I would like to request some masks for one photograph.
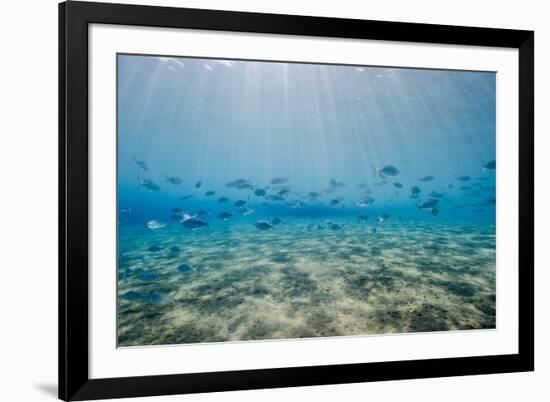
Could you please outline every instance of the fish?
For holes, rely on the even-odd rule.
[[[195,188],[197,188],[197,189],[201,187],[202,186],[202,182],[200,180],[195,183]]]
[[[454,187],[454,185],[453,184],[449,184],[447,185],[448,189],[453,189]]]
[[[435,178],[432,176],[428,175],[418,179],[419,181],[424,182],[430,182],[434,180]]]
[[[284,201],[284,198],[278,195],[269,195],[265,197],[265,198],[272,201]]]
[[[174,185],[178,185],[182,183],[182,182],[181,178],[177,177],[178,176],[173,176],[171,177],[167,175],[165,175],[166,179],[166,181]]]
[[[341,206],[343,207],[342,199],[333,199],[329,201],[329,205],[334,207],[337,206]]]
[[[179,198],[179,200],[184,201],[189,199],[193,197],[193,194],[187,194],[189,195],[185,195]]]
[[[375,227],[371,227],[371,233],[376,234],[377,233],[377,229]]]
[[[153,245],[148,248],[148,251],[153,252],[158,252],[164,249],[164,247],[159,245]]]
[[[363,223],[368,221],[369,217],[369,215],[363,214],[361,215],[359,215],[357,219],[358,219],[358,221]]]
[[[334,231],[340,231],[344,232],[343,229],[345,225],[343,224],[339,224],[332,222],[327,222],[327,226],[330,227],[328,228]]]
[[[129,291],[120,296],[123,299],[129,301],[136,301],[143,300],[144,296],[140,293],[135,291]]]
[[[274,218],[271,223],[273,224],[271,225],[279,225],[283,223],[283,221],[279,218]]]
[[[411,188],[411,193],[410,198],[417,198],[419,195],[421,191],[420,187],[414,186],[412,187]]]
[[[138,276],[139,279],[145,282],[151,282],[156,280],[158,276],[153,272],[142,271]]]
[[[387,165],[381,168],[376,168],[375,166],[371,165],[374,171],[374,177],[387,178],[385,177],[390,176],[392,177],[397,176],[400,172],[397,168],[391,165]]]
[[[375,199],[373,197],[369,196],[365,196],[355,203],[357,207],[366,207],[374,203]]]
[[[403,188],[403,185],[401,183],[397,182],[395,182],[394,184],[393,182],[393,187],[399,189]]]
[[[284,196],[288,194],[290,190],[288,188],[284,188],[280,190],[277,194],[281,196]]]
[[[249,182],[245,183],[237,184],[235,187],[240,190],[252,190],[254,189],[254,185],[251,183],[247,183]]]
[[[151,220],[146,223],[147,228],[151,229],[152,230],[156,230],[166,228],[168,225],[165,223],[161,221],[155,220]]]
[[[329,182],[330,189],[334,190],[345,187],[346,185],[345,183],[336,181],[335,179],[331,178]]]
[[[276,184],[274,185],[280,184],[284,184],[288,182],[289,180],[289,178],[275,177],[277,178],[273,178],[270,182],[272,184]]]
[[[135,156],[133,156],[133,162],[137,164],[140,169],[141,170],[145,172],[146,171],[148,171],[148,167],[144,161],[140,161],[135,158]]]
[[[378,222],[382,223],[390,219],[391,217],[391,215],[387,213],[382,214],[379,218],[378,216]]]
[[[169,250],[173,253],[177,254],[177,253],[181,252],[181,248],[177,246],[171,246]]]
[[[495,170],[496,168],[496,160],[492,160],[486,163],[483,163],[483,161],[482,160],[483,169],[484,170]]]
[[[313,191],[308,193],[308,197],[315,199],[321,196],[322,195],[318,192]]]
[[[208,196],[213,196],[215,193],[215,191],[210,190],[206,192],[205,195]]]
[[[189,229],[195,230],[204,227],[208,226],[208,222],[205,221],[195,217],[189,217],[185,218],[185,216],[181,223],[185,227]]]
[[[437,208],[432,208],[431,211],[431,215],[433,216],[437,216],[439,213],[439,209]]]
[[[148,303],[158,305],[165,305],[169,303],[175,303],[175,300],[171,297],[165,295],[161,293],[154,292],[144,297],[144,300]]]
[[[249,181],[245,179],[236,179],[238,180],[231,181],[226,183],[226,187],[231,188],[235,187],[240,183],[244,183]]]
[[[440,193],[434,190],[430,194],[431,197],[436,198],[441,198],[445,196],[445,194],[444,193]]]
[[[460,177],[456,177],[456,180],[464,182],[470,181],[470,176],[458,176]]]
[[[187,264],[183,263],[183,264],[178,265],[177,269],[179,272],[186,273],[194,272],[197,270],[191,266]]]
[[[217,202],[220,203],[226,203],[230,200],[227,197],[223,196],[219,198],[218,198]]]
[[[246,205],[247,203],[247,201],[243,200],[237,200],[233,205],[235,206],[233,207],[240,208]]]
[[[429,199],[424,202],[415,204],[418,210],[419,211],[423,209],[430,210],[434,208],[437,208],[439,204],[439,200],[437,199]]]
[[[242,208],[241,210],[241,214],[244,216],[247,216],[252,214],[256,211],[255,210],[248,208]]]
[[[257,228],[260,230],[268,230],[273,228],[273,224],[268,221],[264,220],[258,220],[255,224],[256,228]]]
[[[218,218],[225,221],[232,217],[232,213],[228,212],[222,212],[217,215]]]
[[[255,195],[261,197],[265,196],[267,194],[266,190],[262,189],[263,188],[259,188],[254,191],[254,193]]]
[[[139,187],[142,187],[154,192],[157,192],[161,190],[160,186],[156,184],[153,180],[149,179],[144,179],[139,183]]]
[[[286,203],[287,206],[293,209],[301,208],[307,205],[307,204],[298,200],[294,200],[296,201],[291,201]]]

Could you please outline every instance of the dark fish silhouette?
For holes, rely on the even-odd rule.
[[[177,270],[183,273],[188,273],[193,272],[196,270],[191,266],[190,265],[183,263],[185,264],[180,264],[177,268]]]
[[[139,186],[147,189],[148,190],[155,192],[157,192],[161,190],[160,186],[157,185],[153,180],[149,179],[143,179],[139,184]]]
[[[445,194],[441,193],[438,192],[434,190],[434,191],[431,192],[430,196],[434,198],[441,198],[445,196]]]
[[[393,187],[399,189],[400,189],[404,186],[400,183],[398,182],[394,182],[396,183],[393,183]]]
[[[164,247],[159,245],[153,245],[148,248],[148,251],[153,252],[158,252],[164,249]]]
[[[260,220],[255,223],[256,228],[257,228],[260,230],[268,230],[272,228],[273,228],[273,224],[265,220]]]
[[[195,184],[195,188],[200,188],[202,186],[202,182],[201,181],[197,181]]]
[[[227,197],[223,196],[219,198],[218,198],[217,202],[220,203],[225,203],[229,201],[229,199]]]
[[[412,187],[411,188],[411,193],[410,198],[417,198],[419,195],[421,191],[420,187],[414,186]]]
[[[228,212],[222,212],[217,215],[218,218],[225,221],[232,217],[232,213]]]
[[[434,180],[434,177],[429,175],[418,179],[419,181],[424,182],[430,182]]]
[[[455,178],[457,179],[455,180],[458,180],[464,182],[470,181],[470,176],[460,176]]]
[[[135,291],[129,291],[120,296],[123,299],[129,301],[137,301],[142,300],[144,296],[140,293]]]
[[[374,171],[374,177],[386,178],[388,176],[392,176],[390,177],[396,176],[400,173],[398,169],[395,167],[391,165],[387,165],[381,168],[377,168],[373,165],[372,167]]]
[[[246,205],[247,203],[247,201],[243,200],[237,200],[233,205],[234,207],[239,208],[240,208]]]
[[[261,197],[265,196],[267,194],[266,190],[259,188],[254,191],[254,193],[255,195]]]
[[[265,197],[265,198],[272,201],[284,201],[284,198],[278,195],[269,195]]]
[[[177,177],[178,176],[173,176],[171,177],[167,175],[165,175],[166,177],[166,181],[174,185],[178,185],[182,183],[182,182],[181,178]]]
[[[206,192],[205,195],[208,196],[213,196],[215,193],[215,191],[210,190]]]
[[[277,194],[281,196],[284,196],[288,194],[290,190],[288,188],[284,188],[280,190]]]
[[[322,195],[318,192],[313,191],[309,193],[308,192],[308,196],[311,198],[315,199],[321,196]]]
[[[332,222],[327,222],[327,225],[331,230],[336,231],[340,231],[344,232],[343,229],[345,225],[341,224],[339,224]]]
[[[156,274],[152,272],[148,272],[144,271],[145,272],[141,272],[138,276],[139,279],[145,282],[151,282],[156,280],[157,279],[157,275]]]
[[[369,217],[368,215],[364,214],[360,215],[359,215],[357,219],[358,219],[359,222],[363,222],[363,223],[368,221]]]
[[[137,164],[140,169],[140,170],[144,171],[148,171],[148,168],[145,162],[144,161],[140,161],[135,158],[135,156],[133,156],[133,162]]]
[[[189,199],[193,197],[193,194],[187,194],[189,195],[185,195],[179,198],[179,200],[184,201]]]
[[[274,185],[280,184],[284,184],[288,182],[289,180],[289,178],[275,177],[277,178],[273,178],[270,182],[272,184],[276,184]]]
[[[208,226],[208,223],[205,221],[195,217],[187,217],[182,221],[182,225],[187,228],[190,229],[194,229],[192,230],[198,229],[202,227]]]
[[[236,185],[235,187],[240,190],[252,190],[254,189],[254,185],[251,183],[247,182],[245,183],[241,183]]]
[[[493,160],[486,163],[482,163],[484,170],[495,170],[496,168],[496,160]]]
[[[434,208],[437,208],[439,204],[439,200],[437,199],[429,199],[422,203],[417,203],[416,206],[418,210],[427,209],[425,210],[430,210]]]
[[[390,219],[391,215],[387,213],[382,214],[379,218],[378,216],[378,222],[380,222],[382,223]]]

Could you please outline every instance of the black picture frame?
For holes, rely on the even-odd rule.
[[[70,1],[59,4],[59,398],[65,400],[82,400],[283,387],[511,372],[534,371],[534,32],[530,31],[344,19],[130,5]],[[519,286],[519,342],[517,354],[320,366],[98,379],[89,379],[88,320],[88,94],[88,25],[93,23],[158,27],[185,28],[222,31],[312,36],[513,48],[519,50],[519,96],[518,100],[519,122],[519,257],[518,264]]]

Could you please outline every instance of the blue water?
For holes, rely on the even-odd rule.
[[[118,68],[119,346],[136,345],[273,339],[397,332],[493,328],[495,320],[495,193],[496,89],[495,73],[429,70],[118,55]],[[184,222],[197,219],[203,227],[193,229]],[[178,269],[183,263],[193,268],[185,272]],[[224,221],[219,213],[231,213]]]

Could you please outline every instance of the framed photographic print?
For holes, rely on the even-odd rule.
[[[59,4],[60,249],[59,256],[59,398],[77,400],[524,371],[534,370],[533,273],[534,32],[526,31],[80,2]]]

